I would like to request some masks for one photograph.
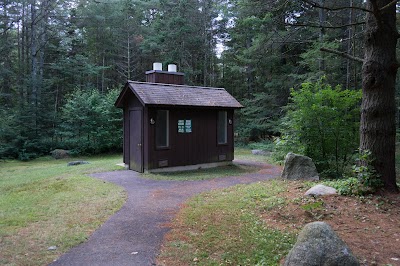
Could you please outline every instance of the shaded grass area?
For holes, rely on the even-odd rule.
[[[0,163],[0,251],[0,265],[43,265],[47,264],[70,248],[82,242],[112,214],[121,207],[125,199],[125,194],[122,188],[87,176],[90,173],[120,169],[116,164],[122,160],[120,155],[109,155],[103,157],[99,156],[80,159],[90,161],[90,164],[74,166],[67,166],[67,162],[71,160],[55,160],[49,157],[42,158],[29,162],[9,161]],[[49,246],[57,246],[55,251],[48,251]]]
[[[309,187],[310,183],[302,183],[301,187],[295,184],[289,187],[290,183],[280,180],[275,180],[249,185],[241,185],[198,195],[189,200],[180,211],[171,225],[172,229],[166,236],[158,261],[158,265],[279,265],[282,258],[286,256],[295,241],[296,234],[309,219],[321,219],[319,211],[331,208],[333,213],[337,210],[338,214],[329,216],[330,222],[338,225],[337,230],[342,229],[349,242],[355,245],[356,250],[357,241],[352,232],[347,231],[348,226],[353,226],[353,219],[357,219],[355,212],[360,212],[359,217],[364,218],[378,207],[371,207],[368,211],[361,209],[357,198],[344,198],[356,202],[350,206],[345,206],[349,203],[342,203],[342,198],[337,200],[338,207],[333,204],[322,207],[319,201],[315,202],[309,198],[305,198],[305,202],[299,202],[299,198],[293,198],[287,197],[295,190],[301,189],[300,195],[304,194],[304,190]],[[252,155],[250,150],[245,148],[235,148],[235,159],[269,162],[270,158]],[[400,181],[400,144],[396,145],[396,158],[397,180]],[[343,229],[342,216],[350,220]],[[287,207],[295,205],[297,213],[293,214],[294,210]],[[377,220],[384,221],[380,216],[376,215]],[[355,240],[354,244],[349,240]],[[385,210],[383,215],[387,215]],[[334,201],[334,197],[330,198]]]
[[[242,147],[235,147],[235,160],[248,160],[252,161],[268,163],[272,163],[272,160],[270,156],[257,155],[253,155],[251,151],[251,149]]]
[[[142,174],[142,177],[155,180],[182,180],[180,181],[189,180],[204,180],[224,177],[233,176],[237,176],[253,172],[256,172],[260,168],[250,166],[240,165],[229,165],[223,166],[213,168],[193,170],[188,171],[157,173],[148,173]]]
[[[191,199],[178,214],[173,223],[173,229],[166,235],[165,244],[158,259],[159,265],[279,265],[279,261],[286,255],[295,241],[295,235],[267,227],[261,217],[262,213],[267,210],[285,205],[285,198],[279,196],[280,193],[286,191],[287,183],[274,180],[269,182],[265,182],[248,185],[240,185],[221,190],[201,194]]]

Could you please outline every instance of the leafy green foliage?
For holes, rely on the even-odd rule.
[[[118,90],[110,90],[106,95],[102,95],[96,90],[84,91],[77,88],[69,97],[66,103],[62,109],[62,121],[59,132],[64,148],[71,149],[76,153],[81,154],[94,154],[104,152],[117,151],[121,149],[122,145],[122,116],[121,111],[114,106],[114,102],[118,95]]]
[[[5,110],[0,110],[0,125],[1,123],[0,132],[0,158],[4,158],[17,157],[16,154],[17,153],[14,148],[16,140],[15,136],[15,132],[17,128],[15,124],[15,119],[14,115],[10,114],[10,110],[4,109]]]
[[[340,179],[328,181],[325,181],[324,184],[328,186],[332,187],[336,189],[338,194],[343,195],[349,196],[354,195],[358,195],[361,187],[359,182],[357,178],[351,177],[350,178]]]
[[[378,189],[384,185],[372,165],[373,159],[370,151],[359,151],[358,156],[355,163],[352,167],[352,177],[337,180],[333,181],[324,182],[326,185],[331,186],[337,189],[338,193],[342,195],[364,195],[374,193]]]
[[[288,106],[286,116],[281,120],[282,136],[276,142],[276,151],[275,155],[276,159],[281,160],[289,151],[306,155],[313,159],[319,171],[323,175],[331,177],[338,177],[342,175],[352,154],[358,145],[359,116],[360,112],[359,104],[361,97],[361,91],[347,90],[342,90],[340,86],[333,88],[322,79],[315,83],[304,83],[298,91],[292,89],[291,94],[291,102]]]
[[[373,193],[379,188],[383,186],[383,183],[373,166],[373,162],[372,153],[368,150],[359,151],[358,156],[356,164],[352,166],[353,174],[357,179],[361,186],[362,186],[365,193]]]
[[[258,142],[253,142],[248,144],[248,147],[251,149],[257,149],[262,150],[271,151],[273,150],[275,145],[274,144],[272,140],[266,139],[265,140]]]
[[[216,19],[220,13],[221,5],[226,3],[220,0],[206,0],[202,1],[192,0],[182,0],[178,1],[170,0],[155,1],[157,4],[150,5],[150,10],[157,6],[158,10],[151,15],[150,27],[147,30],[147,36],[141,44],[140,48],[143,53],[154,62],[175,63],[180,65],[180,71],[185,72],[185,83],[192,85],[215,86],[215,70],[217,70],[217,58],[214,49],[216,45],[216,39],[220,25],[220,21]]]
[[[325,77],[325,78],[329,83],[344,84],[346,83],[342,80],[346,78],[340,70],[342,62],[338,60],[338,56],[333,54],[320,51],[320,48],[328,48],[334,50],[339,50],[339,41],[326,41],[316,40],[309,48],[300,55],[301,59],[299,63],[305,70],[304,72],[297,74],[292,74],[293,77],[299,80],[310,82],[317,82],[321,77]],[[335,70],[327,74],[326,69]]]
[[[268,93],[262,92],[260,93],[255,93],[252,98],[243,100],[242,103],[244,107],[240,112],[241,123],[239,125],[238,132],[242,142],[253,141],[258,141],[269,136],[276,134],[276,121],[279,116],[277,111],[279,107],[275,102],[274,96]]]
[[[18,159],[24,161],[32,159],[46,154],[50,151],[54,141],[49,136],[49,130],[41,130],[43,125],[36,121],[31,112],[27,112],[24,108],[31,110],[29,107],[24,105],[18,108],[9,108],[0,110],[0,159]],[[40,118],[44,116],[43,112],[40,116]],[[43,118],[42,122],[47,120]]]
[[[297,71],[296,61],[297,57],[295,47],[288,43],[280,42],[284,39],[295,39],[297,34],[289,35],[287,31],[277,25],[276,21],[279,20],[279,15],[273,12],[262,2],[251,2],[238,0],[231,8],[235,16],[235,27],[228,29],[230,39],[225,45],[230,48],[223,53],[223,69],[222,86],[228,88],[230,92],[246,107],[238,113],[238,124],[237,131],[239,135],[238,140],[247,144],[250,141],[256,141],[277,134],[276,122],[282,115],[280,108],[286,104],[289,94],[289,88],[295,85],[292,79],[288,79],[289,74]],[[267,4],[273,9],[277,8],[281,4],[276,2]],[[273,28],[273,31],[267,30]]]
[[[303,203],[300,207],[310,216],[314,218],[316,220],[320,220],[324,215],[323,210],[324,212],[324,202],[321,198],[307,197],[302,199]]]

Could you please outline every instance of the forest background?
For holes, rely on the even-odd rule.
[[[91,154],[121,150],[122,144],[121,112],[112,105],[126,80],[145,81],[145,71],[152,69],[152,62],[175,63],[184,74],[186,83],[192,85],[224,87],[246,107],[237,113],[236,129],[238,142],[243,144],[279,137],[278,144],[293,147],[293,132],[300,129],[289,125],[304,125],[304,120],[299,119],[293,111],[303,108],[305,103],[296,92],[303,91],[312,95],[325,88],[356,93],[349,98],[357,99],[357,109],[360,102],[357,92],[361,89],[361,63],[350,58],[364,58],[365,12],[359,8],[345,8],[338,10],[319,8],[308,1],[208,0],[40,0],[1,0],[0,8],[0,159],[11,158],[27,160],[46,154],[56,148],[69,149],[76,153]],[[331,145],[345,144],[347,149],[341,160],[348,160],[349,149],[353,153],[358,144],[359,113],[348,118],[354,123],[347,128],[351,134],[336,139]],[[366,5],[362,0],[337,0],[330,4],[349,7]],[[321,52],[321,47],[351,55],[346,57],[331,53]],[[323,114],[323,110],[311,109],[303,114],[315,120],[310,114]],[[331,103],[339,102],[351,94],[333,96]],[[306,138],[315,139],[322,132],[315,131]],[[304,144],[299,150],[309,154],[313,154]],[[341,163],[335,157],[336,164],[323,169],[338,168]],[[319,99],[323,102],[330,94],[322,93]],[[319,158],[320,166],[326,164],[325,158]],[[397,84],[396,95],[400,94],[400,88]],[[350,106],[356,105],[352,100]]]

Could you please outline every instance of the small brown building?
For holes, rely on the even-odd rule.
[[[128,81],[116,101],[115,106],[123,109],[123,124],[124,128],[123,145],[123,161],[132,170],[140,172],[148,171],[152,172],[185,169],[194,169],[202,167],[210,167],[230,163],[234,157],[234,149],[233,122],[234,109],[241,108],[241,104],[224,89],[218,88],[188,86],[184,85],[184,74],[176,71],[176,66],[172,65],[168,71],[156,70],[146,71],[146,82],[140,82]]]

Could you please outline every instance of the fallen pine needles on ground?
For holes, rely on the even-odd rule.
[[[361,265],[400,265],[400,252],[397,248],[400,244],[400,200],[398,195],[356,197],[334,196],[315,198],[303,196],[308,186],[298,181],[291,181],[273,180],[249,185],[240,185],[226,189],[204,193],[193,198],[185,204],[171,225],[172,229],[166,236],[158,261],[159,265],[279,265],[296,240],[296,236],[306,223],[318,220],[327,222],[347,244],[360,261]]]

